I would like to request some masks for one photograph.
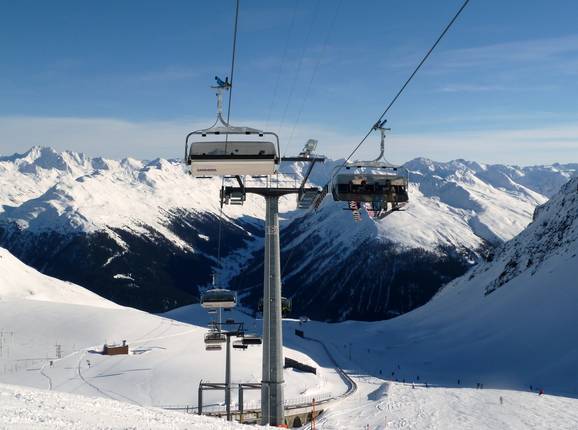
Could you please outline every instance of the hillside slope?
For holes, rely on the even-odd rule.
[[[147,429],[152,428],[162,430],[230,430],[255,429],[255,426],[246,426],[235,422],[229,423],[224,420],[152,408],[147,408],[108,399],[97,399],[74,394],[50,392],[45,390],[25,388],[19,386],[0,384],[0,429],[11,430],[17,429],[54,430],[71,430]]]
[[[120,308],[116,304],[97,295],[79,286],[47,276],[24,264],[3,248],[0,248],[0,301],[8,301],[16,299],[24,299],[53,302],[108,308]]]
[[[400,380],[425,382],[450,387],[472,387],[481,382],[486,387],[523,390],[543,388],[546,392],[578,397],[578,372],[575,365],[578,360],[578,315],[576,308],[578,297],[578,179],[572,179],[547,203],[537,210],[535,219],[523,232],[496,250],[493,260],[478,265],[465,275],[451,282],[426,305],[392,320],[371,324],[352,322],[335,325],[310,326],[312,335],[325,336],[332,332],[334,348],[343,351],[343,345],[352,342],[352,366],[361,368],[374,375],[387,375]]]
[[[219,382],[223,380],[225,365],[225,351],[205,351],[204,339],[211,316],[197,304],[179,310],[179,318],[187,323],[125,307],[118,306],[99,297],[79,286],[48,278],[25,266],[4,251],[0,260],[0,281],[8,279],[11,284],[0,283],[0,382],[118,400],[141,406],[197,406],[198,383],[202,380]],[[287,382],[286,399],[293,401],[305,395],[326,394],[342,387],[341,380],[334,370],[320,364],[305,354],[290,347],[284,349],[284,355],[317,368],[317,375],[286,369],[283,376]],[[258,382],[261,378],[261,345],[244,350],[232,349],[232,381],[237,382]],[[109,356],[100,354],[104,343],[119,344],[126,340],[130,350],[129,355]],[[244,322],[249,333],[260,333],[260,322],[232,311],[227,316]],[[222,403],[224,395],[220,392],[211,391],[204,395],[206,405]],[[259,398],[259,392],[246,393],[246,399],[253,402]],[[26,285],[26,295],[18,289]]]

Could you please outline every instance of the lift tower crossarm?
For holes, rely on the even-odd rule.
[[[309,208],[321,194],[323,188],[315,186],[305,186],[315,163],[325,161],[325,157],[313,156],[298,156],[296,157],[282,157],[281,161],[310,163],[301,183],[294,187],[276,187],[272,186],[254,187],[247,187],[240,177],[236,177],[239,186],[226,186],[221,188],[221,200],[226,204],[234,204],[231,196],[242,203],[245,199],[245,194],[256,194],[264,197],[266,205],[263,298],[263,361],[262,365],[261,398],[262,424],[275,426],[284,425],[283,372],[281,281],[279,218],[278,202],[280,197],[291,194],[298,194],[298,208]]]

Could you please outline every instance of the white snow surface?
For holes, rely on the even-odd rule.
[[[578,420],[578,399],[548,395],[541,396],[536,393],[507,390],[464,388],[431,387],[427,388],[422,384],[414,384],[391,382],[368,376],[357,376],[353,378],[358,383],[358,391],[352,396],[332,405],[317,421],[316,428],[322,430],[363,429],[367,428],[380,430],[395,429],[483,430],[524,430],[531,429],[572,430],[577,428]]]
[[[224,381],[225,357],[224,351],[216,352],[205,351],[203,339],[209,319],[207,312],[198,306],[192,306],[182,310],[194,324],[188,324],[128,308],[106,308],[16,299],[0,302],[0,328],[3,333],[0,354],[0,382],[119,400],[142,406],[171,407],[197,407],[197,390],[200,380],[218,382]],[[332,369],[320,368],[317,376],[286,369],[283,376],[287,382],[286,399],[295,400],[304,396],[343,390],[341,381]],[[245,351],[232,349],[232,380],[236,382],[259,382],[261,378],[261,346],[254,346]],[[100,354],[103,344],[120,344],[125,339],[130,347],[130,355],[106,356]],[[285,355],[316,367],[320,367],[313,359],[291,347],[285,347]],[[223,393],[212,391],[205,394],[205,406],[223,403]],[[245,316],[248,330],[260,332],[260,324]],[[260,397],[258,392],[248,392],[245,397],[248,402],[254,402]]]
[[[24,299],[55,302],[109,308],[119,308],[120,306],[93,293],[77,285],[47,276],[24,264],[4,248],[0,248],[0,302],[16,299]]]
[[[0,384],[0,429],[5,430],[92,430],[135,429],[208,430],[247,429],[256,427],[242,425],[234,422],[230,423],[220,419],[181,413],[155,408],[148,408],[108,399],[89,397],[12,385]]]
[[[372,428],[453,429],[571,429],[578,428],[578,331],[578,315],[576,308],[578,299],[578,179],[573,179],[545,205],[537,210],[534,222],[518,236],[498,249],[494,260],[479,265],[447,286],[427,304],[409,313],[388,321],[369,323],[351,321],[337,324],[307,323],[306,335],[324,340],[345,369],[350,369],[360,388],[355,395],[331,406],[318,427],[327,429],[360,428],[367,424]],[[544,390],[545,396],[539,396],[539,390]]]
[[[224,381],[225,352],[207,352],[203,340],[211,316],[197,304],[170,312],[172,316],[188,323],[116,305],[78,286],[47,277],[26,266],[4,250],[0,250],[0,383],[26,386],[62,393],[70,393],[100,398],[92,400],[96,407],[95,417],[103,418],[108,412],[111,416],[96,428],[154,428],[168,426],[171,414],[160,411],[149,411],[133,407],[197,407],[197,386],[201,380],[219,382]],[[83,416],[91,401],[12,387],[0,387],[0,427],[23,428],[37,421],[42,428],[91,428],[97,418]],[[344,391],[345,387],[333,368],[321,365],[293,345],[295,336],[288,333],[284,355],[318,368],[317,375],[285,369],[286,400],[298,402],[303,397]],[[261,380],[261,346],[254,346],[245,351],[232,349],[232,381],[237,382],[257,382]],[[130,355],[106,356],[99,354],[104,344],[120,344],[125,339],[130,347]],[[261,332],[261,322],[234,310],[225,316],[243,322],[251,333]],[[205,408],[223,404],[223,392],[205,392]],[[246,392],[246,408],[258,406],[259,392]],[[130,403],[126,419],[117,419],[122,407],[115,402],[105,402],[101,398]],[[191,428],[235,428],[233,427],[201,427],[207,420],[191,421]],[[179,428],[184,419],[178,419],[173,428]],[[53,410],[69,402],[70,408]],[[15,410],[18,406],[28,405],[26,410]]]

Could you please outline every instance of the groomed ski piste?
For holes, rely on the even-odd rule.
[[[285,370],[286,399],[329,394],[336,399],[323,405],[324,413],[317,419],[317,428],[330,429],[368,428],[454,429],[575,429],[578,425],[578,344],[576,304],[578,300],[575,280],[578,276],[578,180],[574,179],[537,212],[536,219],[525,231],[499,249],[494,260],[481,264],[443,289],[431,302],[413,312],[388,321],[374,323],[348,322],[336,324],[284,320],[285,355],[318,367],[318,376]],[[196,304],[158,316],[115,305],[75,285],[48,278],[23,264],[2,249],[0,261],[0,324],[2,328],[0,428],[238,428],[217,418],[205,417],[159,409],[173,405],[195,405],[198,380],[220,381],[223,376],[224,354],[205,352],[201,339],[209,316]],[[260,380],[260,352],[257,348],[233,353],[233,378],[236,382]],[[132,351],[129,356],[107,357],[92,352],[104,342],[119,342],[126,339]],[[342,398],[348,388],[334,367],[336,362],[356,384],[356,390]],[[230,317],[244,320],[251,330],[259,331],[259,320],[234,310]],[[207,404],[222,402],[222,393],[207,397]],[[318,342],[293,335],[296,328]],[[61,345],[61,359],[54,358],[56,345]]]

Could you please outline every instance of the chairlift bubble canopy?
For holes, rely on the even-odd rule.
[[[238,176],[247,175],[256,176],[271,175],[277,172],[280,161],[280,152],[279,139],[277,134],[249,127],[231,125],[223,118],[222,109],[222,93],[229,90],[231,85],[214,87],[217,91],[217,119],[211,127],[191,132],[186,136],[185,149],[185,161],[189,168],[191,174],[198,177],[215,176]]]
[[[230,290],[213,288],[213,289],[208,290],[201,294],[201,306],[206,309],[227,308],[232,308],[236,306],[237,302],[237,297],[236,293]]]

